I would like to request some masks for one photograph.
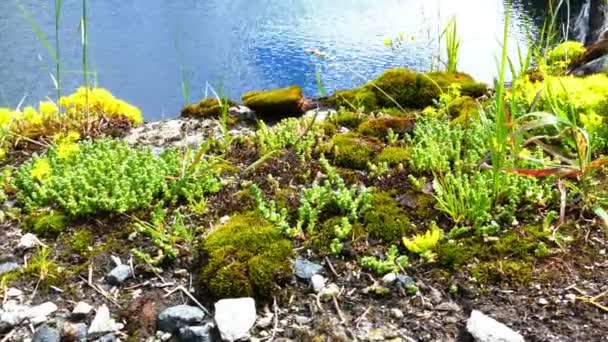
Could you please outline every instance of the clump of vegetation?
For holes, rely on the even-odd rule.
[[[366,268],[376,273],[376,274],[383,275],[387,273],[392,272],[398,273],[407,266],[409,262],[408,258],[404,255],[400,255],[397,246],[391,245],[384,259],[372,256],[368,256],[361,258],[361,265]]]
[[[399,207],[396,202],[389,193],[383,192],[373,192],[370,201],[370,209],[364,214],[363,219],[365,230],[372,238],[380,240],[387,243],[395,243],[403,236],[410,233],[413,228],[408,217],[403,209]]]
[[[220,100],[216,98],[203,98],[199,103],[186,105],[181,111],[181,116],[186,117],[202,119],[213,118],[217,119],[221,117],[224,111],[225,111],[230,107],[237,105],[237,103],[229,99],[222,99]]]
[[[352,133],[347,133],[343,134],[337,134],[333,136],[330,142],[332,149],[334,159],[337,165],[348,168],[357,169],[366,169],[368,161],[373,161],[379,148],[378,147],[380,142],[373,138],[368,138]]]
[[[117,140],[103,139],[94,142],[86,141],[72,146],[59,144],[50,148],[44,156],[36,156],[21,166],[17,174],[16,183],[20,191],[19,199],[29,211],[47,207],[55,208],[74,216],[83,216],[101,213],[123,213],[147,207],[155,200],[165,198],[186,197],[219,190],[220,183],[208,169],[204,172],[198,168],[184,163],[184,159],[178,157],[175,151],[169,150],[161,156],[156,156],[148,149],[137,149]],[[199,160],[198,165],[206,165]],[[190,171],[183,175],[183,170]],[[198,172],[202,177],[195,177]]]
[[[558,75],[563,75],[567,70],[570,64],[580,58],[585,53],[586,49],[584,45],[577,41],[566,41],[556,46],[547,53],[546,62],[549,74]]]
[[[425,234],[416,234],[412,239],[405,237],[402,239],[404,245],[410,252],[418,254],[426,261],[430,263],[435,261],[436,255],[434,251],[443,236],[443,231],[437,226],[435,222],[432,222],[429,230],[427,230]]]
[[[361,113],[344,110],[340,110],[331,118],[338,126],[342,126],[348,128],[352,130],[355,129],[366,120],[367,120],[367,116]]]
[[[322,134],[324,130],[322,126],[316,123],[311,123],[311,120],[292,118],[285,118],[272,127],[268,127],[263,121],[258,121],[259,128],[256,132],[256,140],[262,154],[265,154],[287,148],[293,147],[298,155],[304,158],[309,158],[317,141],[318,136]]]
[[[243,214],[231,217],[229,221],[213,230],[202,245],[202,251],[207,261],[199,275],[202,288],[207,289],[216,298],[256,296],[262,298],[270,298],[276,286],[290,279],[292,272],[290,258],[292,254],[292,245],[290,241],[284,238],[270,223],[251,214]]]
[[[387,136],[389,132],[393,132],[393,134],[402,134],[411,132],[414,127],[414,122],[413,118],[401,117],[381,117],[370,119],[362,123],[357,130],[360,134],[377,138],[383,138]]]
[[[13,145],[19,142],[49,138],[61,133],[73,131],[90,134],[106,129],[114,127],[124,128],[143,123],[143,118],[140,110],[124,101],[117,99],[108,91],[102,88],[86,88],[82,87],[72,94],[59,99],[58,104],[51,101],[40,101],[38,109],[31,107],[26,107],[21,110],[11,110],[7,108],[0,108],[0,157],[4,156]]]
[[[399,165],[406,165],[410,157],[410,152],[409,148],[394,146],[389,146],[384,148],[376,158],[376,161],[380,163],[387,163],[391,167]]]
[[[303,113],[302,100],[303,102],[303,94],[301,88],[294,86],[284,88],[265,91],[257,91],[249,92],[243,95],[242,98],[244,105],[255,111],[259,117],[275,119],[298,115]]]

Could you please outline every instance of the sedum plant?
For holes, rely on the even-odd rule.
[[[407,256],[403,255],[399,255],[399,252],[397,246],[391,245],[384,260],[373,256],[368,256],[361,258],[360,262],[363,267],[368,269],[380,275],[385,274],[389,272],[393,272],[397,273],[407,266],[409,262]]]
[[[184,164],[176,150],[169,150],[158,156],[154,155],[150,149],[133,148],[121,141],[109,139],[101,139],[94,142],[86,141],[68,150],[71,154],[62,153],[62,144],[54,145],[42,156],[35,156],[21,166],[17,173],[16,184],[20,191],[19,198],[29,211],[50,206],[73,216],[84,216],[102,213],[123,213],[148,207],[156,200],[165,198],[173,200],[195,193],[202,194],[219,190],[221,184],[210,169],[197,171],[202,177],[196,177],[194,173],[185,176],[180,173]]]
[[[306,119],[288,118],[269,128],[263,121],[259,121],[259,128],[256,132],[257,141],[262,154],[266,154],[281,149],[293,147],[298,155],[303,158],[308,158],[310,157],[317,139],[318,128]]]
[[[410,252],[418,254],[426,261],[430,263],[435,261],[436,255],[434,252],[434,250],[443,236],[443,231],[439,228],[435,222],[432,222],[430,229],[423,234],[417,234],[413,237],[411,239],[404,237],[402,241],[404,245]]]

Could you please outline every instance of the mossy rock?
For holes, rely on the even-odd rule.
[[[414,126],[414,122],[413,118],[405,117],[383,117],[379,118],[375,118],[367,120],[360,125],[357,130],[361,134],[382,139],[386,137],[390,128],[395,133],[402,134],[411,132]]]
[[[296,86],[290,86],[290,87],[264,91],[256,91],[245,93],[242,97],[244,105],[255,111],[260,118],[267,119],[278,119],[293,116],[298,116],[303,114],[303,103],[304,99],[302,89]]]
[[[360,113],[345,111],[339,111],[335,117],[335,121],[337,125],[351,129],[355,129],[368,118]]]
[[[363,103],[366,110],[373,111],[378,109],[399,107],[413,109],[423,109],[433,104],[443,92],[447,92],[452,84],[458,85],[462,94],[466,96],[477,97],[484,95],[487,91],[487,85],[475,81],[472,77],[464,73],[433,72],[429,73],[420,73],[404,68],[388,69],[378,78],[361,87],[350,90],[336,92],[330,99],[337,105],[346,105],[353,102]]]
[[[373,161],[379,149],[380,142],[376,139],[363,137],[357,134],[351,133],[344,134],[336,134],[331,140],[330,144],[332,148],[333,157],[336,164],[342,167],[354,169],[366,169],[368,162]]]
[[[390,146],[383,149],[381,153],[377,156],[376,161],[380,163],[387,163],[391,168],[400,164],[404,165],[408,162],[410,155],[410,150],[407,148],[394,146]]]
[[[454,100],[449,104],[448,109],[449,113],[452,118],[452,123],[455,123],[463,125],[467,125],[471,119],[475,119],[479,117],[479,108],[476,100],[469,96],[461,96]]]
[[[202,245],[202,252],[207,261],[199,276],[201,288],[208,290],[211,295],[216,298],[241,297],[254,296],[260,298],[270,298],[276,285],[284,282],[291,278],[292,272],[290,258],[292,254],[292,242],[286,239],[268,222],[250,213],[233,216],[224,224],[213,230]]]
[[[380,240],[386,243],[398,243],[403,236],[412,234],[413,226],[405,212],[397,203],[389,193],[385,192],[373,192],[371,200],[371,207],[364,215],[364,226],[366,231],[372,238]]]
[[[222,104],[220,104],[216,98],[204,98],[198,103],[185,106],[181,111],[181,116],[184,117],[200,119],[218,118],[221,117],[223,110],[233,106],[237,105],[237,103],[229,99],[222,99]]]

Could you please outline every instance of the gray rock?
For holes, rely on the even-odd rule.
[[[72,323],[68,322],[63,325],[62,334],[63,340],[69,342],[87,342],[87,332],[88,328],[85,323]]]
[[[591,61],[586,64],[575,69],[570,73],[580,77],[595,74],[603,73],[608,71],[608,55],[607,55]]]
[[[127,279],[132,275],[131,269],[129,265],[121,264],[117,266],[106,276],[106,280],[112,285],[120,285]]]
[[[97,342],[116,342],[118,341],[117,337],[113,334],[106,334],[98,339]]]
[[[397,280],[397,276],[395,273],[391,272],[392,273],[389,273],[384,276],[383,275],[382,281],[386,287],[394,284]]]
[[[222,340],[217,338],[217,333],[215,330],[215,325],[211,322],[207,322],[206,324],[198,326],[189,326],[181,328],[179,333],[180,341],[185,342],[209,342],[220,341]]]
[[[317,274],[324,268],[320,265],[304,259],[298,258],[294,263],[294,271],[297,277],[304,280],[310,280],[313,276],[313,275]]]
[[[48,325],[45,324],[41,326],[36,330],[32,339],[32,342],[60,342],[60,336],[59,332],[55,329],[48,326]]]
[[[3,257],[0,257],[0,275],[10,272],[15,271],[20,269],[22,267],[17,263],[17,259],[11,256],[7,256]]]
[[[29,322],[34,324],[39,323],[45,322],[48,316],[58,310],[58,307],[54,303],[50,302],[46,302],[41,304],[27,309],[22,313],[24,318],[28,320]]]
[[[304,316],[296,315],[295,317],[295,321],[297,324],[304,325],[309,323],[313,320],[311,318]]]
[[[324,277],[318,274],[316,274],[312,276],[311,281],[312,286],[315,292],[318,293],[322,291],[325,287],[326,283],[326,281]]]
[[[41,242],[34,234],[28,233],[24,235],[23,235],[20,240],[18,245],[17,248],[18,249],[22,251],[26,251],[31,249],[38,245],[41,245]]]
[[[398,285],[402,287],[405,288],[412,286],[415,286],[416,284],[415,280],[413,278],[406,275],[399,274],[396,276],[397,284]]]
[[[499,322],[477,310],[473,310],[470,317],[467,322],[466,329],[472,335],[476,342],[524,342],[523,336],[514,331],[502,323]]]
[[[161,312],[158,317],[158,326],[161,331],[172,333],[178,333],[181,327],[200,325],[205,318],[205,313],[200,308],[186,305],[179,305],[177,306],[170,307]]]
[[[100,335],[117,331],[121,330],[125,325],[118,323],[113,319],[112,319],[108,308],[105,304],[100,306],[97,310],[96,314],[88,330],[88,335]]]
[[[215,303],[215,319],[222,338],[230,342],[248,338],[250,329],[254,326],[256,319],[256,313],[255,302],[253,298],[237,298],[235,299],[224,299]]]

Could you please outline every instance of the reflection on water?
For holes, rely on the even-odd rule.
[[[142,108],[148,120],[175,116],[184,101],[180,87],[182,67],[190,74],[193,100],[202,95],[207,81],[232,98],[238,98],[247,90],[286,86],[293,84],[301,85],[309,96],[318,95],[314,71],[319,68],[326,88],[330,90],[351,87],[377,75],[386,67],[403,66],[419,70],[427,70],[439,48],[437,40],[438,31],[450,16],[456,16],[462,38],[460,69],[490,83],[495,72],[504,15],[504,3],[500,0],[239,0],[223,1],[215,0],[105,0],[89,2],[89,33],[91,66],[97,72],[99,85],[108,88],[116,95]],[[0,105],[15,105],[26,95],[28,104],[54,94],[50,71],[52,67],[47,51],[17,8],[17,0],[2,0],[0,5]],[[64,75],[64,93],[82,84],[80,36],[79,32],[80,0],[65,0],[61,34]],[[54,24],[53,1],[21,0],[52,41]],[[535,6],[525,1],[514,6],[512,37],[525,44],[526,28],[531,21],[529,9]],[[398,51],[392,51],[383,45],[384,38],[394,36],[401,31],[415,38]],[[306,53],[306,49],[317,49],[332,56],[331,61],[321,60]],[[515,44],[511,44],[512,56],[516,50]]]

